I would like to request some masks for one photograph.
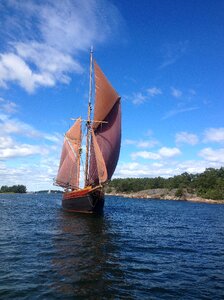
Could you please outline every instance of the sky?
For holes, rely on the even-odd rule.
[[[136,0],[68,0],[28,1],[0,0],[0,186],[24,184],[29,192],[45,189],[59,189],[53,185],[53,180],[57,173],[64,134],[72,124],[71,118],[86,117],[87,111],[89,72],[89,48],[93,46],[95,59],[122,99],[122,143],[119,161],[113,178],[140,177],[171,177],[185,172],[192,173],[201,173],[207,168],[219,168],[224,165],[224,91],[224,1],[220,0]]]

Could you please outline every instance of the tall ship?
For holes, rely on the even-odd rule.
[[[90,54],[89,91],[87,119],[78,118],[74,120],[74,124],[70,128],[65,134],[64,139],[58,173],[55,182],[64,189],[62,204],[63,209],[70,212],[95,213],[102,213],[104,205],[104,186],[111,178],[115,170],[119,157],[121,141],[121,98],[111,84],[93,58],[93,52],[91,49]],[[85,150],[83,154],[85,154],[84,177],[83,188],[80,185],[82,148],[83,138],[85,142]]]

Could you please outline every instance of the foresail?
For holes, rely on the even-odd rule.
[[[64,187],[78,188],[79,184],[80,170],[80,158],[81,136],[81,119],[79,118],[74,124],[67,132],[65,135],[64,141],[58,173],[56,179],[56,183],[61,186]]]
[[[76,157],[75,157],[71,148],[67,140],[65,139],[64,141],[59,169],[56,180],[56,183],[60,186],[66,188],[70,187],[77,188],[78,186],[78,179],[77,164],[76,166],[77,161]]]

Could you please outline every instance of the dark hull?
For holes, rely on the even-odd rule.
[[[97,189],[83,190],[78,191],[66,192],[65,192],[63,196],[62,202],[62,206],[64,210],[70,212],[91,213],[99,213],[99,214],[103,212],[104,202],[104,194],[101,187]]]

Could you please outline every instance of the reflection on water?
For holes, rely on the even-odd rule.
[[[116,243],[114,243],[111,225],[105,216],[81,215],[70,214],[60,211],[59,216],[58,226],[61,231],[60,235],[54,238],[55,245],[58,256],[52,260],[53,268],[57,275],[54,284],[59,293],[66,295],[76,295],[88,297],[114,295],[114,282],[121,286],[124,281],[123,273],[120,268],[117,255],[118,251]]]

